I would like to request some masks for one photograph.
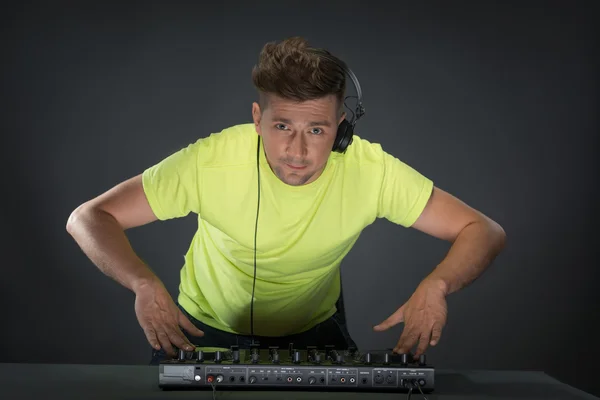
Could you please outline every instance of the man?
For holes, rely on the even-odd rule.
[[[252,105],[253,124],[238,124],[201,139],[77,208],[70,217],[66,228],[98,269],[135,293],[135,309],[138,320],[153,350],[153,364],[176,352],[173,346],[190,350],[193,346],[228,347],[234,344],[245,346],[255,339],[260,345],[321,345],[354,346],[346,328],[340,304],[340,264],[363,230],[377,218],[385,218],[403,227],[410,227],[452,243],[449,253],[419,285],[404,305],[373,329],[381,331],[403,322],[404,329],[394,350],[399,353],[409,353],[416,345],[415,357],[439,342],[446,319],[446,297],[475,280],[503,248],[506,234],[497,223],[433,185],[432,181],[357,134],[344,152],[332,151],[338,127],[346,117],[343,104],[346,81],[344,72],[332,59],[311,51],[306,42],[298,37],[265,45],[251,76],[259,94],[259,102]],[[176,304],[156,275],[138,258],[125,236],[126,229],[181,216],[198,214],[198,229],[191,242],[180,276],[179,296]]]

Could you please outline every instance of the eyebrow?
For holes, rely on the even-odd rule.
[[[312,121],[308,124],[311,126],[326,126],[330,128],[331,124],[330,122],[326,120],[321,120],[323,121]],[[274,116],[273,119],[275,121],[279,121],[283,122],[287,124],[292,124],[292,121],[289,119],[276,116]]]

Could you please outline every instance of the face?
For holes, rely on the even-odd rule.
[[[296,186],[307,184],[317,179],[325,167],[335,140],[338,126],[345,117],[345,113],[339,117],[337,100],[334,95],[318,99],[301,102],[285,99],[270,95],[268,107],[262,111],[257,103],[253,103],[252,113],[257,133],[262,137],[264,145],[266,158],[273,172],[286,184]]]

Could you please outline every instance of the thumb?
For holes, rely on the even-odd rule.
[[[198,328],[179,310],[178,315],[178,319],[179,325],[192,335],[194,336],[198,336],[199,337],[204,336],[204,332]]]
[[[372,328],[376,331],[384,331],[399,323],[404,321],[404,310],[405,306],[404,305],[395,312],[385,320]]]

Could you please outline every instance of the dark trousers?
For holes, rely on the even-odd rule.
[[[304,349],[308,346],[317,346],[322,349],[326,345],[333,345],[337,349],[345,349],[356,346],[349,333],[346,324],[343,309],[338,307],[338,311],[333,316],[305,332],[281,337],[272,337],[254,336],[254,340],[259,343],[261,348],[266,348],[270,346],[277,346],[282,349],[287,349],[292,342],[295,348]],[[233,345],[237,345],[241,348],[249,348],[252,341],[251,335],[241,335],[218,330],[203,323],[193,317],[180,306],[178,306],[194,325],[204,332],[204,336],[199,338],[192,336],[183,329],[184,333],[195,346],[202,347],[215,347],[228,348]],[[162,349],[158,350],[152,349],[151,365],[158,365],[160,361],[168,357]]]

